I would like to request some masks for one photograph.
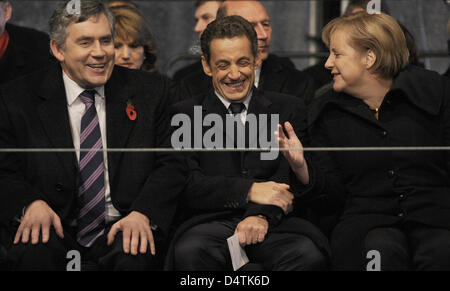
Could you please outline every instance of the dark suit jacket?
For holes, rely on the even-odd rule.
[[[194,72],[199,73],[199,72],[203,72],[203,68],[201,60],[197,60],[197,61],[184,67],[175,72],[172,78],[175,82],[179,82],[180,81],[188,75]]]
[[[343,151],[341,152],[318,152],[314,155],[317,168],[311,171],[315,177],[312,193],[323,194],[321,204],[336,208],[344,199],[345,205],[338,225],[333,234],[332,245],[336,248],[335,256],[348,264],[339,268],[352,269],[365,265],[360,260],[366,257],[360,252],[366,234],[370,229],[383,226],[400,226],[410,223],[417,223],[437,228],[450,229],[450,156],[448,151]],[[315,146],[340,147],[450,146],[450,80],[436,73],[414,66],[409,66],[395,77],[392,87],[385,97],[379,110],[379,120],[375,119],[374,115],[363,101],[343,93],[332,92],[317,99],[310,108],[311,138]]]
[[[6,30],[10,36],[10,41],[4,56],[0,60],[0,84],[2,84],[37,70],[39,70],[47,66],[52,62],[56,62],[54,58],[50,56],[49,38],[47,34],[33,29],[18,26],[8,23],[6,26]]]
[[[304,216],[309,200],[302,195],[308,189],[300,183],[291,171],[287,162],[280,152],[277,158],[273,160],[261,160],[260,152],[211,152],[190,152],[187,159],[190,172],[188,182],[182,198],[182,202],[184,213],[183,220],[189,220],[182,224],[178,230],[172,245],[183,232],[196,224],[217,219],[235,217],[244,219],[245,217],[260,214],[264,215],[269,218],[270,231],[281,232],[296,232],[304,234],[311,238],[323,250],[328,251],[326,239],[319,230],[306,220],[302,220],[301,225],[291,225],[282,227],[277,227],[278,222],[283,218],[284,214],[281,209],[275,206],[263,206],[247,202],[247,195],[252,184],[256,182],[274,181],[291,185],[291,190],[296,197],[294,212],[289,215]],[[304,133],[306,122],[305,106],[301,99],[277,93],[267,92],[255,88],[248,109],[248,114],[267,114],[269,119],[272,114],[278,114],[280,124],[290,121],[296,129],[299,136],[305,138],[305,143],[308,143]],[[221,101],[211,91],[200,96],[175,104],[172,112],[186,114],[194,121],[193,110],[194,106],[202,106],[203,117],[209,114],[218,114],[224,119],[228,111]],[[171,253],[169,253],[166,268],[171,269]],[[203,126],[203,134],[211,127]],[[224,142],[228,133],[223,132]],[[266,131],[271,131],[269,124]]]
[[[61,67],[57,63],[47,69],[9,83],[0,90],[0,148],[53,148],[73,149],[73,144]],[[159,75],[121,68],[116,66],[109,81],[105,84],[107,141],[108,148],[150,148],[167,146],[169,125],[166,111],[169,87],[167,80]],[[109,180],[113,205],[124,216],[135,210],[148,216],[154,229],[160,230],[158,234],[167,234],[175,210],[177,194],[185,184],[183,164],[177,160],[177,156],[172,154],[160,154],[153,152],[108,152]],[[0,213],[2,221],[6,221],[21,213],[23,207],[38,199],[45,200],[59,216],[64,224],[70,221],[74,213],[78,191],[78,163],[74,152],[38,152],[12,153],[0,153]],[[133,121],[128,118],[125,111],[129,100],[134,104],[138,119]]]
[[[267,91],[271,91],[296,96],[304,99],[304,102],[308,103],[313,98],[314,92],[314,81],[306,74],[301,71],[296,70],[292,62],[287,58],[282,58],[272,54],[270,54],[268,58],[263,62],[261,72],[258,88]],[[212,86],[211,78],[206,75],[202,70],[195,71],[178,81],[179,83],[178,100],[183,100],[203,94],[211,90]]]

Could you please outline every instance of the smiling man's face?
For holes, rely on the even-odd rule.
[[[254,83],[254,71],[256,67],[255,57],[252,53],[250,42],[246,36],[240,36],[231,38],[219,38],[211,40],[210,49],[210,58],[209,62],[202,56],[202,61],[204,70],[207,75],[212,77],[214,89],[224,98],[231,102],[241,101],[248,96]]]
[[[65,73],[82,88],[89,89],[102,86],[107,82],[111,75],[114,66],[115,52],[112,34],[109,22],[104,14],[90,17],[87,21],[79,23],[71,23],[67,28],[67,37],[63,47],[58,46],[52,39],[51,44],[52,51],[55,56],[60,62]]]

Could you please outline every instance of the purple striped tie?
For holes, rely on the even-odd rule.
[[[105,195],[104,172],[104,160],[102,151],[81,151],[79,164],[80,172],[80,180],[78,202],[79,211],[77,219],[78,230],[77,233],[77,240],[82,246],[89,247],[105,232]],[[82,117],[81,122],[80,149],[102,149],[102,141],[98,117],[95,106],[95,90],[86,90],[79,95],[85,106],[85,111]]]

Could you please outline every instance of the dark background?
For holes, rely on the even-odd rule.
[[[289,1],[262,1],[272,21],[273,31],[272,52],[288,53],[299,52],[314,52],[314,44],[318,44],[309,35],[310,27],[316,28],[317,33],[314,37],[320,37],[320,29],[329,18],[340,13],[339,8],[343,1],[335,0],[293,0]],[[194,22],[194,1],[153,1],[137,0],[136,2],[148,21],[153,32],[158,52],[158,63],[160,70],[170,76],[175,70],[190,61],[179,61],[173,62],[176,56],[196,52],[191,47],[198,42],[197,35],[193,32]],[[431,52],[447,53],[447,41],[450,37],[446,27],[450,13],[450,5],[442,0],[387,0],[383,2],[390,14],[405,25],[415,38],[420,53]],[[48,18],[59,1],[23,0],[10,0],[13,7],[13,14],[12,23],[31,27],[48,32]],[[449,67],[450,59],[447,55],[441,57],[425,58],[421,59],[426,68],[443,73]],[[292,58],[298,68],[302,69],[314,63],[317,59],[311,58]]]

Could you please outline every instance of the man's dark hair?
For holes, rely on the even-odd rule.
[[[257,36],[256,32],[253,27],[250,23],[240,16],[232,15],[234,16],[229,16],[219,19],[217,19],[210,23],[204,31],[201,36],[201,47],[203,55],[209,64],[210,60],[210,45],[213,39],[217,39],[230,38],[242,36],[246,36],[249,41],[251,45],[251,50],[254,57],[256,58],[258,51],[258,45]]]
[[[50,33],[50,39],[54,40],[60,47],[64,47],[67,35],[67,27],[72,23],[80,23],[85,21],[93,16],[97,16],[101,14],[104,14],[108,20],[110,27],[112,35],[114,35],[114,15],[110,11],[106,5],[102,0],[81,0],[80,5],[80,14],[72,13],[72,14],[67,10],[68,4],[69,6],[71,1],[67,0],[60,4],[54,11],[49,21]]]
[[[205,3],[211,1],[215,1],[213,0],[197,0],[194,5],[195,8],[197,8],[204,4]],[[223,2],[225,0],[215,0],[219,2]]]

